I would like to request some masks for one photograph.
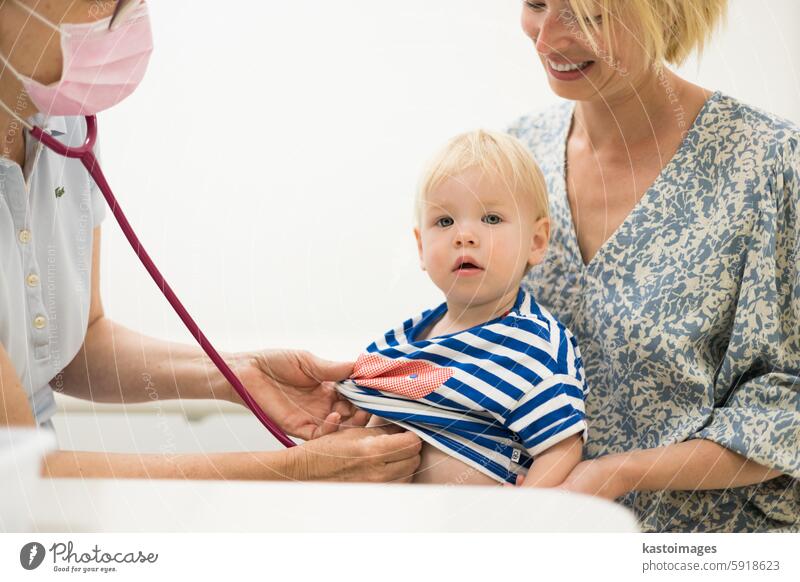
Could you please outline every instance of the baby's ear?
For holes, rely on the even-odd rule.
[[[529,257],[528,264],[534,266],[543,262],[549,246],[550,230],[550,222],[549,218],[543,217],[536,222],[532,231],[530,252]]]
[[[418,228],[414,228],[414,235],[416,240],[419,257],[421,270],[426,271],[423,259],[423,252],[422,241],[420,232]]]

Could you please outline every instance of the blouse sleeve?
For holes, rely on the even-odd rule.
[[[715,383],[715,406],[709,423],[692,437],[711,440],[752,460],[796,478],[800,478],[800,232],[797,209],[800,192],[800,149],[796,136],[778,148],[775,170],[764,174],[764,185],[753,185],[764,193],[755,212],[756,217],[749,248],[741,249],[746,256],[729,344]]]

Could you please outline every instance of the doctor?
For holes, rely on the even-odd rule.
[[[100,295],[100,225],[106,213],[104,199],[79,161],[60,157],[46,149],[28,134],[23,121],[40,126],[71,146],[82,143],[86,127],[81,117],[111,106],[132,92],[144,72],[151,47],[146,5],[136,0],[0,0],[0,303],[0,425],[39,425],[52,428],[51,418],[55,411],[54,391],[98,402],[141,402],[156,399],[220,399],[241,403],[238,396],[198,347],[177,345],[144,336],[105,318]],[[152,455],[59,451],[46,458],[43,471],[50,476],[380,481],[408,481],[419,463],[419,439],[411,433],[362,428],[367,417],[339,398],[328,382],[343,379],[351,373],[351,363],[328,362],[303,351],[262,351],[225,355],[228,362],[263,409],[290,435],[309,440],[304,445],[281,451],[218,454]],[[91,44],[115,47],[115,62],[96,62],[103,49],[82,52]]]

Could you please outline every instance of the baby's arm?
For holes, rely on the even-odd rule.
[[[563,440],[535,456],[533,464],[522,484],[523,487],[555,487],[563,483],[566,478],[577,464],[582,460],[582,440],[580,432]]]

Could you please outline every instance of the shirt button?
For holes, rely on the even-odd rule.
[[[31,233],[28,229],[24,229],[19,231],[18,236],[20,243],[26,244],[30,242],[31,238]]]
[[[34,273],[30,273],[26,279],[26,281],[29,287],[35,287],[38,285],[40,281],[39,276]]]
[[[42,329],[45,327],[46,323],[46,318],[41,315],[37,315],[33,320],[33,326],[37,329]]]

